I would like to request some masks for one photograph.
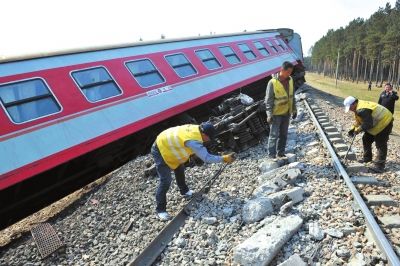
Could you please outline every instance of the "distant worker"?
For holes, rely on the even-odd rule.
[[[377,158],[374,163],[375,165],[375,171],[380,172],[384,172],[387,154],[387,145],[389,138],[389,134],[391,133],[393,125],[393,117],[391,112],[386,108],[376,103],[368,101],[359,100],[351,96],[349,96],[344,100],[345,112],[352,111],[355,113],[355,123],[348,133],[352,137],[363,131],[365,132],[362,138],[363,146],[363,158],[360,162],[366,163],[372,161],[372,144],[374,141],[377,149]]]
[[[393,91],[392,85],[390,83],[386,83],[384,87],[385,90],[381,93],[378,102],[379,104],[387,108],[392,114],[394,113],[395,105],[395,100],[396,102],[399,98],[399,95],[398,97],[397,92]]]
[[[281,69],[277,78],[272,78],[267,85],[265,101],[267,117],[267,121],[270,126],[270,129],[268,143],[268,156],[271,158],[276,158],[276,155],[283,158],[285,155],[285,150],[287,139],[290,116],[291,115],[294,120],[297,116],[297,112],[294,97],[294,85],[293,80],[290,75],[291,75],[294,67],[292,63],[285,61],[282,65]]]
[[[372,83],[370,80],[368,83],[368,91],[371,91],[372,87]]]
[[[229,163],[233,162],[235,158],[234,153],[226,155],[220,156],[209,154],[203,143],[209,141],[215,137],[216,133],[215,127],[210,122],[206,122],[199,125],[186,125],[174,127],[165,130],[158,135],[156,140],[151,149],[151,153],[154,159],[158,176],[160,181],[156,194],[156,209],[158,216],[161,220],[167,220],[171,217],[166,210],[167,200],[166,195],[169,189],[172,180],[171,175],[171,170],[174,170],[176,181],[182,196],[188,197],[192,196],[193,191],[188,188],[185,181],[185,170],[184,163],[188,161],[190,156],[194,154],[206,163],[217,163],[222,162]]]

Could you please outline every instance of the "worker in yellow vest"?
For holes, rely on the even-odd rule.
[[[361,162],[367,163],[372,161],[372,144],[374,141],[377,149],[377,158],[374,162],[375,166],[374,170],[378,172],[383,172],[385,167],[387,152],[387,144],[393,125],[393,115],[388,109],[374,102],[360,100],[352,96],[349,96],[344,100],[345,112],[350,110],[355,113],[355,123],[348,133],[351,138],[363,131],[364,133],[362,138],[363,144],[363,158]]]
[[[191,124],[169,128],[160,133],[152,147],[151,152],[155,162],[157,171],[160,181],[156,194],[156,209],[158,216],[161,220],[167,220],[171,218],[166,209],[167,201],[166,196],[172,180],[171,175],[171,170],[174,170],[176,181],[182,196],[187,197],[191,197],[194,192],[187,187],[185,180],[185,170],[184,163],[188,161],[190,156],[194,154],[206,163],[217,163],[222,162],[229,163],[233,162],[235,158],[234,153],[221,156],[209,154],[203,143],[214,139],[216,132],[215,127],[210,122],[206,122],[199,125],[191,125]]]
[[[283,157],[285,156],[285,150],[287,139],[290,116],[295,120],[297,113],[294,97],[294,85],[293,80],[290,75],[291,75],[294,67],[292,63],[285,61],[282,65],[281,69],[277,78],[272,78],[267,85],[265,101],[267,117],[267,121],[270,126],[270,129],[268,143],[268,154],[270,158]]]

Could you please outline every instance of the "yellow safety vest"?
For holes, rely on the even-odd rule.
[[[270,82],[272,82],[274,91],[275,98],[274,100],[273,115],[280,115],[291,114],[293,110],[292,111],[293,103],[293,99],[294,87],[292,78],[290,76],[289,83],[289,97],[282,83],[276,78],[272,78]]]
[[[367,130],[368,133],[375,136],[381,132],[393,119],[392,113],[386,108],[385,107],[374,102],[359,100],[357,106],[356,111],[360,110],[361,109],[368,109],[372,110],[373,127],[371,129]],[[355,113],[355,118],[356,122],[353,127],[353,128],[360,127],[363,122],[361,117],[356,114],[358,113]]]
[[[185,142],[189,140],[193,140],[198,141],[202,143],[203,141],[200,130],[199,125],[189,125],[191,124],[169,128],[160,133],[157,138],[156,141],[157,146],[165,162],[170,168],[174,170],[180,165],[186,162],[189,158],[194,152],[189,148],[185,146]]]

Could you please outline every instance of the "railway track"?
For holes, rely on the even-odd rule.
[[[387,238],[376,220],[374,215],[370,210],[355,185],[358,182],[355,176],[351,177],[344,165],[342,163],[339,156],[346,152],[340,149],[339,147],[344,147],[342,142],[338,136],[340,135],[337,129],[335,131],[329,121],[329,119],[317,105],[311,104],[305,98],[304,103],[311,117],[326,148],[327,148],[332,159],[332,164],[339,176],[341,176],[354,197],[354,201],[363,213],[366,223],[376,243],[382,252],[386,257],[387,260],[390,265],[400,265],[400,261],[388,239]],[[350,152],[350,156],[355,156],[354,154]],[[379,186],[379,181],[375,183]]]
[[[182,226],[185,222],[189,215],[191,209],[195,208],[195,205],[202,201],[204,194],[208,193],[211,187],[215,181],[220,175],[224,170],[227,166],[227,164],[223,164],[220,168],[204,185],[199,192],[195,193],[192,198],[178,213],[162,230],[154,239],[140,254],[140,255],[133,259],[128,265],[137,266],[143,266],[152,265],[165,248]]]

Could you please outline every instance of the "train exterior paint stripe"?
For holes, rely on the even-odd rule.
[[[174,50],[200,46],[205,45],[219,44],[233,42],[251,40],[255,38],[267,38],[274,37],[280,33],[276,32],[277,33],[258,33],[239,36],[223,37],[219,37],[207,39],[191,40],[147,45],[123,48],[118,48],[107,50],[56,56],[45,58],[41,58],[15,62],[11,62],[0,64],[0,77],[15,75],[23,73],[31,72],[73,65],[82,64],[90,62],[101,61],[147,54]]]
[[[224,72],[179,85],[173,86],[173,90],[151,97],[144,97],[116,105],[94,112],[87,114],[16,137],[1,142],[0,163],[0,174],[2,175],[11,171],[60,152],[64,150],[88,141],[94,139],[140,120],[176,106],[181,105],[195,99],[217,91],[246,79],[265,73],[265,69],[275,69],[281,64],[282,60],[296,61],[289,53],[278,58],[261,60],[256,63],[228,70]],[[27,152],[26,147],[34,143],[35,145],[31,152]],[[80,134],[80,132],[85,132],[85,134]],[[10,158],[10,154],[14,155]]]

